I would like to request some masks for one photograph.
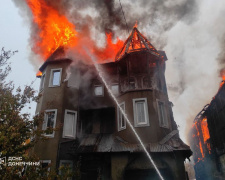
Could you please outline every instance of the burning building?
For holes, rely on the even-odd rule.
[[[37,105],[36,113],[44,112],[45,114],[43,123],[39,126],[44,130],[48,130],[45,135],[49,139],[48,141],[40,142],[34,147],[34,151],[42,160],[43,164],[51,163],[55,168],[66,164],[70,166],[73,171],[78,171],[82,179],[111,179],[115,180],[124,179],[134,180],[155,179],[159,179],[154,167],[147,158],[139,142],[127,122],[120,108],[123,110],[148,151],[152,157],[162,176],[166,179],[174,180],[187,179],[184,166],[184,160],[190,157],[192,153],[189,147],[180,140],[176,124],[173,117],[172,108],[172,104],[169,100],[167,92],[166,81],[164,76],[167,58],[164,51],[159,51],[134,27],[130,35],[122,47],[117,54],[114,62],[97,64],[107,84],[118,101],[120,107],[119,109],[111,97],[93,64],[86,64],[78,60],[65,58],[63,48],[57,50],[44,63],[40,68],[41,75],[40,92],[41,96]]]
[[[224,179],[225,167],[225,160],[224,162],[225,154],[225,120],[224,122],[225,116],[224,106],[225,104],[225,90],[224,81],[222,81],[220,87],[216,96],[212,99],[211,103],[206,105],[199,114],[195,118],[193,127],[191,131],[190,136],[191,148],[194,153],[193,156],[195,163],[195,169],[196,179],[203,180],[207,179],[211,180],[218,179]]]

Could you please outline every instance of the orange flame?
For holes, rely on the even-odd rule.
[[[59,12],[55,9],[47,4],[44,0],[26,0],[27,3],[31,10],[33,14],[33,19],[34,21],[37,25],[39,29],[38,36],[39,36],[36,40],[36,44],[33,45],[32,49],[36,54],[40,54],[45,59],[49,57],[58,47],[67,45],[70,46],[74,45],[76,42],[76,37],[77,33],[75,30],[75,26],[71,23],[68,20],[64,15],[59,14]]]
[[[204,143],[206,143],[206,142],[210,137],[208,127],[207,119],[205,117],[201,122],[201,126],[202,132]]]
[[[33,15],[33,19],[34,23],[38,26],[39,31],[38,32],[38,38],[34,39],[35,42],[32,48],[33,52],[40,55],[43,59],[47,59],[56,49],[62,46],[72,47],[75,52],[78,53],[87,59],[87,55],[85,54],[85,50],[82,49],[84,46],[92,52],[98,59],[98,61],[111,60],[115,58],[116,54],[123,45],[124,42],[118,38],[114,44],[112,41],[112,33],[106,33],[106,44],[105,48],[99,49],[95,44],[91,38],[86,38],[89,36],[82,32],[78,33],[75,29],[75,25],[72,24],[65,16],[61,14],[53,7],[46,3],[46,0],[38,0],[40,1],[32,0],[25,0],[30,8]]]
[[[38,76],[38,78],[42,76],[42,72],[40,71],[38,71],[36,75],[37,78]]]
[[[100,61],[103,61],[109,59],[114,59],[117,53],[123,45],[124,42],[118,38],[117,37],[117,41],[114,43],[112,42],[112,38],[113,34],[111,33],[106,33],[106,44],[105,48],[101,49],[96,49],[98,48],[94,47],[93,51],[97,57],[98,57]]]

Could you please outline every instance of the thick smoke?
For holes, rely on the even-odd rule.
[[[225,12],[225,2],[220,1],[216,3],[208,0],[204,1],[190,0],[142,0],[138,1],[132,0],[121,0],[122,5],[126,20],[125,23],[119,0],[87,0],[83,1],[77,0],[58,0],[60,1],[44,0],[51,6],[62,14],[67,16],[70,21],[76,26],[76,30],[86,36],[86,42],[89,39],[94,40],[99,48],[105,47],[105,32],[113,32],[114,38],[119,37],[125,40],[131,31],[136,21],[138,21],[138,28],[151,42],[157,49],[165,49],[168,59],[167,64],[166,77],[168,85],[170,99],[174,104],[174,112],[175,120],[180,127],[181,138],[185,138],[185,132],[189,130],[195,116],[202,108],[205,104],[209,103],[217,91],[220,79],[218,72],[225,68],[225,55],[224,51],[225,45],[225,26],[224,22]],[[31,24],[31,36],[30,40],[32,44],[38,30],[36,26],[32,24],[30,11],[24,3],[24,0],[14,0],[15,4],[21,9],[21,15]]]

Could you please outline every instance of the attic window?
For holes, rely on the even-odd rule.
[[[103,85],[95,85],[94,88],[94,95],[97,96],[104,96],[104,89]]]
[[[58,68],[60,69],[51,69],[50,79],[49,86],[49,87],[53,87],[60,86],[61,76],[62,68]]]

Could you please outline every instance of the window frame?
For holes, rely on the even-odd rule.
[[[126,120],[124,116],[120,110],[118,106],[117,109],[117,117],[118,131],[121,131],[126,129]],[[125,113],[125,102],[123,102],[118,105],[121,107],[121,105],[124,105],[124,109],[122,108]],[[123,116],[124,118],[124,127],[122,127],[122,120],[121,122],[122,118]]]
[[[150,126],[149,118],[148,107],[147,98],[135,98],[137,99],[133,99],[133,104],[134,120],[134,127],[143,127]],[[146,122],[144,123],[139,123],[137,117],[137,116],[136,102],[137,102],[139,101],[144,101],[144,109]]]
[[[94,87],[94,91],[93,92],[95,97],[104,97],[104,88],[103,84],[95,84]],[[96,87],[102,87],[102,95],[96,95],[95,90]]]
[[[42,130],[47,130],[47,126],[45,128],[44,125],[45,124],[47,125],[47,123],[45,123],[46,118],[47,113],[45,112],[50,112],[54,111],[55,113],[54,122],[53,129],[55,128],[56,124],[57,114],[57,109],[47,109],[49,110],[45,110],[44,115],[44,120],[42,126]],[[47,137],[54,138],[55,133],[54,129],[53,132],[52,134],[48,134],[44,133],[43,135]]]
[[[56,69],[51,69],[50,74],[49,83],[49,87],[60,87],[61,83],[62,72],[62,68],[54,68]],[[60,73],[59,80],[59,85],[53,85],[53,75],[54,71],[58,71],[59,69]]]
[[[43,163],[48,163],[48,166],[51,164],[51,160],[40,160],[41,165]],[[50,169],[52,168],[48,167],[48,172],[50,172]]]
[[[41,77],[40,85],[39,90],[40,93],[44,88],[44,86],[46,78],[46,73],[43,73]],[[44,76],[44,81],[43,79]]]
[[[76,137],[77,128],[76,130],[77,127],[77,111],[76,111],[65,109],[64,120],[63,126],[63,130],[62,137],[64,138],[75,139]],[[67,112],[70,112],[75,114],[74,125],[73,124],[74,128],[73,136],[69,136],[65,135],[65,123]]]
[[[159,126],[165,128],[169,128],[169,122],[168,115],[166,110],[165,101],[160,101],[162,100],[157,99],[157,106],[158,112]],[[162,103],[163,105],[164,114],[163,114],[165,119],[166,116],[166,118],[164,122],[160,117],[161,117],[160,114],[160,110],[159,103]],[[163,123],[166,122],[166,124]]]

